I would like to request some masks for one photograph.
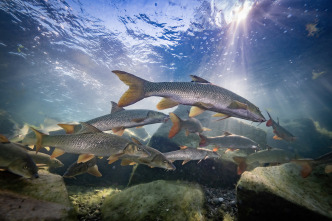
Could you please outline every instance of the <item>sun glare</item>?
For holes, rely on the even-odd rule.
[[[238,22],[236,23],[240,23],[240,22],[245,20],[247,17],[252,7],[252,3],[248,1],[245,1],[243,4],[234,9],[234,11],[233,11],[235,15],[234,17],[234,21]]]

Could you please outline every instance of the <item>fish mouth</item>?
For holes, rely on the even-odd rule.
[[[172,171],[176,170],[176,168],[173,164],[169,164],[167,167],[167,170],[174,170]]]

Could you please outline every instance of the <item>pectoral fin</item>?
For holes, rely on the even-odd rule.
[[[111,156],[106,160],[108,160],[108,164],[111,164],[115,162],[119,159],[118,157],[120,156],[117,155],[113,155]]]
[[[80,155],[79,156],[77,162],[78,163],[83,163],[88,161],[92,159],[93,157],[94,159],[94,155],[92,154],[82,154]]]
[[[185,160],[182,162],[182,166],[183,165],[189,162],[191,160]]]
[[[190,110],[189,117],[194,117],[199,115],[205,111],[205,109],[195,106],[192,106]]]
[[[157,105],[157,109],[160,110],[161,110],[174,107],[178,105],[179,103],[169,98],[163,98]]]
[[[238,101],[233,101],[228,107],[228,108],[233,109],[243,109],[247,110],[248,109],[248,105],[244,103],[242,103]]]
[[[50,158],[55,158],[64,154],[66,152],[62,150],[61,149],[55,148]]]
[[[124,159],[121,161],[121,166],[123,166],[132,165],[133,161],[128,160]],[[135,162],[134,161],[134,163],[135,163]]]
[[[211,131],[211,129],[205,127],[201,128],[204,130],[202,131]]]
[[[186,146],[180,146],[180,149],[186,149],[188,147]]]
[[[101,177],[103,175],[99,172],[98,167],[99,166],[95,165],[94,166],[89,168],[87,171],[87,173],[91,174],[92,175],[97,177]]]
[[[119,136],[122,136],[124,132],[125,128],[121,127],[115,127],[117,128],[112,128],[113,133]]]

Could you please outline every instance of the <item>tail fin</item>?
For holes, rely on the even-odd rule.
[[[171,120],[173,124],[173,125],[170,130],[168,137],[171,138],[173,137],[180,131],[181,127],[181,120],[176,114],[172,113],[169,114]]]
[[[36,144],[36,153],[40,152],[39,151],[42,147],[42,142],[43,138],[46,134],[43,133],[31,127],[30,127],[35,133],[37,139]]]
[[[302,167],[301,171],[301,175],[304,179],[305,178],[310,175],[310,174],[312,171],[312,167],[310,163],[313,160],[309,159],[301,159],[297,160],[293,160],[290,162],[294,162]]]
[[[112,72],[116,74],[119,78],[122,81],[127,85],[129,86],[129,89],[123,94],[118,103],[118,106],[121,107],[127,106],[135,103],[145,98],[144,87],[144,83],[149,81],[145,80],[128,73],[123,71],[116,70],[112,71]]]
[[[233,157],[233,160],[238,164],[237,173],[239,175],[241,175],[246,169],[247,168],[246,159],[245,157]]]
[[[207,137],[203,136],[205,135],[199,134],[200,140],[199,145],[200,147],[207,146],[208,145],[207,141]]]

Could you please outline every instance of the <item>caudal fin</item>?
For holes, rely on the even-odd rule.
[[[43,138],[45,135],[47,136],[47,135],[35,129],[31,127],[30,127],[35,133],[37,140],[35,146],[36,144],[36,153],[38,153],[42,146],[42,142]]]
[[[129,86],[129,89],[123,94],[118,103],[119,108],[120,107],[124,107],[135,103],[145,98],[144,87],[144,83],[149,81],[145,80],[133,75],[123,71],[116,70],[112,71],[112,72],[116,74],[119,78],[122,81],[127,85]]]
[[[237,173],[239,175],[241,175],[246,169],[247,168],[246,159],[245,157],[233,157],[233,160],[238,164]]]
[[[176,114],[172,113],[169,114],[171,120],[173,124],[173,125],[170,130],[168,137],[171,138],[173,137],[180,131],[181,127],[181,120]]]

